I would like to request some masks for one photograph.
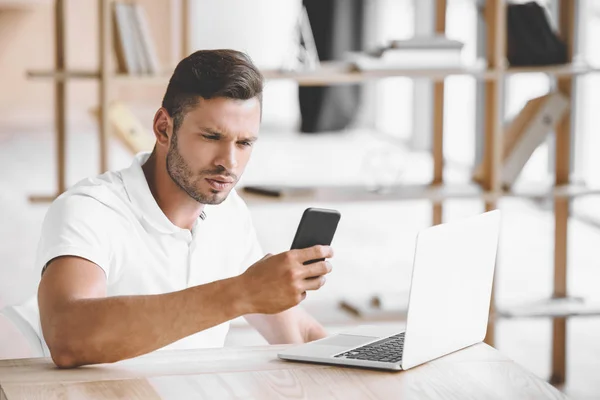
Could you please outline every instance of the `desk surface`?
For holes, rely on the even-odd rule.
[[[429,399],[560,399],[567,398],[553,387],[485,344],[479,344],[407,371],[399,372],[387,372],[280,361],[275,354],[287,346],[276,346],[159,352],[109,365],[92,366],[69,370],[59,370],[47,359],[0,360],[0,400],[32,399],[112,399],[257,398],[261,399],[284,398],[309,398],[371,399],[380,398]]]

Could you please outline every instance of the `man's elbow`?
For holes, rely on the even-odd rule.
[[[84,361],[85,353],[83,346],[85,347],[85,344],[68,334],[64,334],[57,332],[45,341],[47,342],[51,357],[56,366],[60,368],[74,368],[86,364]]]
[[[82,365],[78,360],[76,356],[72,352],[67,349],[62,349],[58,349],[50,350],[52,360],[58,368],[65,369],[74,368]]]

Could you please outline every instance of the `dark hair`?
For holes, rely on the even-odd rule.
[[[248,55],[238,51],[226,49],[218,50],[201,50],[193,53],[179,62],[170,80],[163,98],[162,104],[174,121],[174,134],[178,130],[186,112],[197,104],[200,97],[206,99],[221,97],[244,100],[257,97],[262,107],[263,76]]]

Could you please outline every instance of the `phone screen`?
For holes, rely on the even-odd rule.
[[[340,219],[342,214],[335,210],[316,208],[307,208],[304,212],[292,244],[291,249],[302,249],[311,247],[317,245],[330,245],[332,241]],[[322,261],[322,260],[313,260],[306,263],[307,264]]]

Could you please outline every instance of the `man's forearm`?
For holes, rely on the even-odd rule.
[[[327,333],[320,323],[303,309],[298,306],[277,314],[271,315],[259,314],[245,315],[246,320],[256,329],[260,332],[263,337],[267,340],[269,344],[288,344],[305,343],[326,337]]]
[[[44,332],[48,331],[53,337],[45,337],[55,362],[59,367],[72,367],[87,364],[112,362],[133,357],[150,352],[190,335],[215,326],[250,312],[243,296],[240,290],[243,286],[237,277],[190,288],[182,291],[157,295],[109,297],[95,299],[75,300],[69,303],[49,321],[43,324]]]

